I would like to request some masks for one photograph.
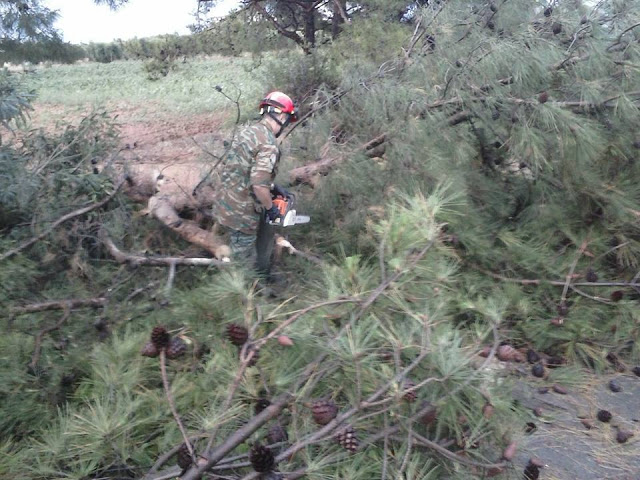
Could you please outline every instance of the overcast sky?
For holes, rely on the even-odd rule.
[[[191,14],[196,10],[198,0],[130,0],[128,4],[113,13],[107,6],[96,6],[93,0],[43,0],[43,5],[54,10],[58,10],[60,16],[56,24],[57,29],[61,32],[65,41],[73,43],[109,42],[117,38],[124,40],[135,37],[139,38],[168,33],[188,33],[187,25],[194,23],[194,18]],[[221,0],[213,13],[214,16],[221,16],[227,13],[229,9],[237,5],[238,0]]]

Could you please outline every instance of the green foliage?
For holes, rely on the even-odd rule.
[[[604,2],[596,7],[556,5],[549,20],[538,3],[516,0],[495,5],[448,1],[410,12],[404,2],[367,2],[340,39],[308,55],[278,53],[256,68],[255,59],[191,60],[158,82],[145,80],[140,61],[84,65],[28,76],[45,101],[81,102],[122,98],[141,103],[163,98],[171,108],[224,110],[210,85],[241,90],[243,112],[249,112],[255,98],[272,87],[291,93],[308,110],[331,100],[294,132],[285,169],[326,158],[336,159],[330,174],[315,180],[316,190],[298,186],[299,210],[312,215],[313,222],[288,234],[294,246],[323,255],[323,266],[306,267],[299,258],[286,258],[280,266],[289,282],[281,297],[271,297],[251,273],[237,267],[205,271],[179,267],[172,292],[159,293],[166,280],[166,268],[113,265],[95,241],[97,226],[107,227],[128,251],[149,250],[144,237],[164,235],[151,220],[136,218],[122,198],[2,263],[0,300],[10,308],[48,299],[107,295],[107,306],[97,311],[74,310],[65,327],[44,337],[37,370],[25,367],[33,359],[35,334],[60,319],[60,311],[16,315],[1,342],[0,394],[1,438],[1,474],[15,478],[118,478],[143,475],[158,457],[183,441],[171,414],[160,376],[158,359],[138,356],[153,326],[162,324],[189,344],[188,355],[168,363],[172,396],[189,434],[197,434],[196,451],[202,452],[214,428],[216,445],[254,417],[256,400],[290,391],[294,401],[280,418],[292,443],[307,441],[317,430],[309,406],[320,397],[334,400],[342,413],[355,409],[348,421],[367,447],[350,456],[329,436],[310,443],[280,465],[285,472],[303,469],[309,478],[377,479],[384,463],[389,478],[475,478],[482,474],[425,449],[418,449],[411,431],[480,462],[497,462],[506,443],[517,439],[527,414],[512,404],[510,383],[498,362],[478,363],[477,350],[497,340],[567,358],[570,366],[552,371],[549,381],[576,386],[584,381],[584,367],[607,369],[607,353],[638,359],[638,291],[606,283],[636,280],[640,261],[640,172],[637,160],[638,60],[636,1]],[[105,160],[117,141],[108,117],[97,114],[59,133],[25,132],[22,142],[2,147],[2,251],[6,251],[64,213],[105,196],[113,183],[91,170],[91,159]],[[244,325],[255,343],[287,322],[288,348],[271,338],[261,347],[259,362],[239,378],[239,351],[225,336],[229,323]],[[439,412],[430,426],[413,417],[429,401]],[[412,403],[406,400],[404,380],[421,384]],[[270,425],[263,426],[248,441],[262,441]],[[361,147],[384,133],[385,143],[372,148]],[[589,267],[604,285],[585,282]],[[488,400],[496,410],[490,419],[481,412]],[[426,30],[402,24],[412,15]],[[608,299],[613,289],[625,291],[619,302]],[[384,429],[395,428],[384,449]],[[232,475],[243,476],[250,470],[238,466]],[[554,33],[553,22],[562,22],[561,32]],[[574,285],[563,286],[571,272]]]
[[[86,52],[81,46],[63,42],[59,39],[55,39],[36,41],[25,41],[21,42],[5,39],[0,41],[0,64],[7,62],[18,64],[25,62],[37,63],[46,61],[62,63],[72,63],[86,57]]]
[[[0,73],[0,125],[8,129],[11,122],[25,123],[27,113],[31,108],[31,101],[35,95],[31,92],[28,92],[12,75],[3,69]],[[0,146],[2,137],[0,135]]]
[[[53,25],[58,16],[57,12],[42,5],[42,0],[2,0],[0,3],[0,40],[14,40],[18,41],[43,40],[48,40],[57,38],[57,33],[53,27]]]
[[[150,80],[158,80],[162,78],[167,76],[169,72],[174,65],[167,60],[156,59],[154,58],[144,63],[144,69],[147,74],[147,78]]]

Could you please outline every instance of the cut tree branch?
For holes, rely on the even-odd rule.
[[[156,266],[186,265],[187,266],[213,266],[222,267],[230,264],[230,262],[221,261],[216,259],[192,257],[150,257],[123,252],[117,247],[104,230],[100,230],[99,236],[101,240],[107,248],[109,252],[118,263],[127,263],[135,265]]]
[[[118,181],[113,192],[100,201],[74,211],[64,215],[55,221],[47,228],[43,232],[18,246],[6,252],[0,256],[0,261],[7,259],[29,247],[48,235],[60,225],[65,222],[76,217],[80,216],[102,207],[115,197],[115,196],[126,180],[123,178]]]
[[[15,307],[10,310],[10,315],[13,316],[52,310],[68,309],[72,310],[80,308],[96,308],[103,307],[107,300],[105,297],[96,297],[98,298],[80,299],[76,299],[56,300],[34,304],[28,305],[21,307]]]
[[[276,235],[276,245],[281,248],[286,248],[289,254],[299,256],[317,265],[322,265],[323,261],[319,258],[315,256],[299,250],[293,246],[290,242],[280,235]]]

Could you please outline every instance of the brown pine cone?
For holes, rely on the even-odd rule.
[[[186,351],[186,344],[180,337],[176,337],[171,339],[168,346],[166,350],[166,355],[168,359],[175,359],[181,357]]]
[[[148,342],[142,349],[140,353],[141,353],[142,356],[151,357],[156,357],[159,355],[159,351],[155,344],[151,342]]]
[[[269,448],[257,443],[252,446],[252,447],[249,453],[249,459],[255,471],[260,473],[264,473],[273,470],[275,463],[275,457]]]
[[[170,340],[170,336],[165,327],[163,326],[157,326],[153,328],[151,335],[151,342],[155,345],[158,350],[162,350],[168,346]]]
[[[312,415],[315,422],[319,425],[326,425],[334,419],[337,415],[338,411],[338,407],[333,401],[329,400],[322,400],[315,402],[312,406]]]
[[[351,425],[346,425],[343,429],[339,431],[336,437],[337,442],[344,448],[353,453],[356,452],[359,444],[359,442],[354,429]]]
[[[229,324],[226,329],[227,333],[227,337],[231,343],[237,346],[242,346],[248,339],[249,333],[247,329],[243,326],[236,324]]]
[[[177,462],[178,466],[184,470],[188,469],[192,463],[192,459],[187,446],[185,443],[182,443],[177,453]]]

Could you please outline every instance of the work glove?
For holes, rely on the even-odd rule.
[[[268,222],[274,222],[281,216],[280,211],[277,206],[274,203],[270,208],[265,211],[267,218]]]
[[[292,195],[289,191],[285,189],[281,186],[276,184],[273,184],[271,191],[272,197],[275,198],[278,196],[281,196],[287,199],[291,197]]]

